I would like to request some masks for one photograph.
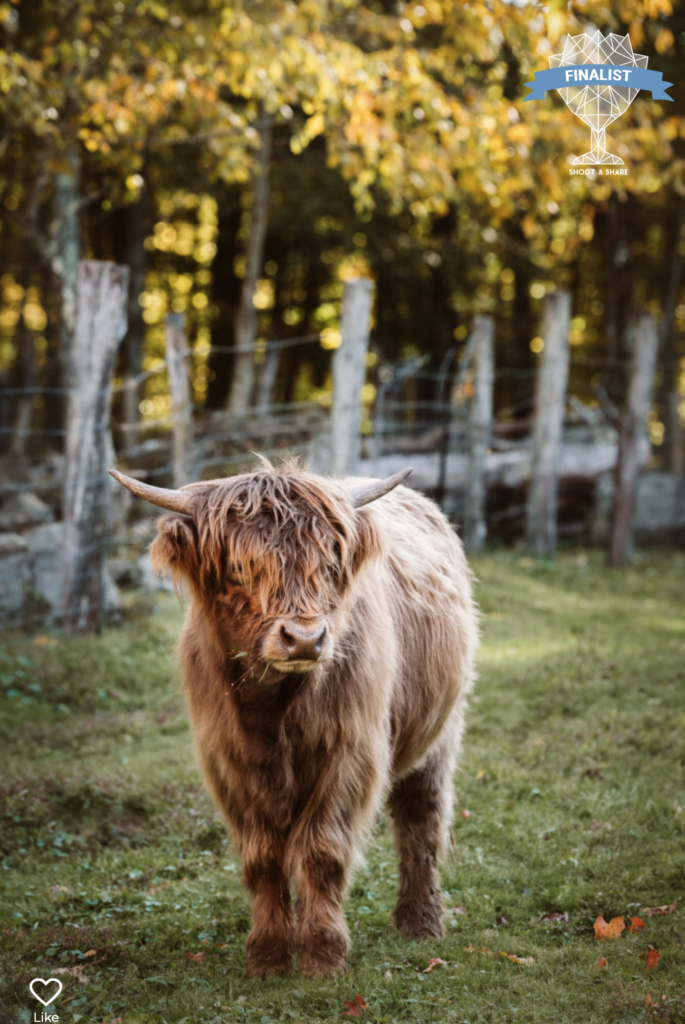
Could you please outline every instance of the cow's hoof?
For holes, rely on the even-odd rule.
[[[334,978],[345,973],[346,969],[346,960],[343,958],[337,958],[331,959],[311,954],[302,954],[301,952],[300,957],[299,970],[302,977],[324,979]]]
[[[293,960],[291,956],[280,960],[272,959],[266,961],[260,960],[255,957],[248,957],[245,968],[245,975],[249,978],[266,978],[270,976],[283,976],[293,971]]]
[[[348,940],[345,931],[328,930],[324,931],[318,929],[309,934],[305,932],[298,937],[297,950],[299,957],[299,969],[301,976],[309,978],[332,978],[345,973],[346,969],[346,959]]]
[[[442,919],[443,910],[441,906],[427,906],[406,906],[398,907],[395,912],[395,925],[405,939],[409,940],[416,939],[441,938],[445,935]]]
[[[293,954],[291,942],[276,942],[273,937],[249,937],[247,945],[247,956],[245,970],[245,976],[253,978],[265,978],[271,975],[282,976],[293,971]]]

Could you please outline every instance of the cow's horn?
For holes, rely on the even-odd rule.
[[[114,469],[109,469],[110,475],[135,495],[154,505],[170,511],[192,516],[193,506],[190,495],[180,490],[167,489],[149,485],[125,475]]]
[[[348,488],[348,493],[354,507],[358,508],[367,504],[385,495],[405,481],[412,471],[411,468],[397,473],[381,481],[374,481],[369,483]]]

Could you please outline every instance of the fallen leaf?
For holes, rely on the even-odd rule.
[[[467,809],[462,809],[460,812],[462,819],[466,819],[470,818],[471,815],[469,810]]]
[[[612,827],[610,823],[599,820],[592,820],[589,827],[591,831],[596,831],[600,829],[605,828],[611,830]]]
[[[533,957],[527,957],[523,958],[513,954],[504,951],[500,951],[499,955],[517,964],[528,966],[535,964],[535,961]]]
[[[40,647],[57,646],[59,642],[55,638],[45,635],[38,635],[33,640],[33,646]]]
[[[90,949],[84,954],[84,958],[89,958],[97,955],[97,950],[95,949]]]
[[[195,954],[188,951],[186,951],[185,955],[187,959],[193,962],[202,963],[206,960],[206,952],[204,951]]]
[[[636,933],[641,929],[645,929],[645,923],[640,917],[636,916],[630,918],[631,924],[629,930],[632,934]]]
[[[646,1006],[650,1006],[652,1007],[656,1005],[653,1000],[651,994],[648,994],[647,999],[646,997],[645,1004]]]
[[[493,957],[495,954],[486,947],[477,948],[470,944],[469,946],[465,947],[465,951],[470,952],[474,952],[478,951],[484,953],[486,956]]]
[[[83,971],[79,966],[68,968],[53,969],[53,974],[68,974],[77,979],[82,984],[86,984],[88,980],[87,977]]]
[[[457,915],[466,915],[468,912],[466,906],[457,906],[450,908],[450,913]]]
[[[645,908],[644,912],[646,916],[664,916],[675,913],[677,901],[675,901],[670,905],[664,905],[652,908]]]
[[[223,949],[227,948],[227,943],[220,943],[217,948],[219,949]]]
[[[435,958],[430,960],[429,960],[427,968],[418,973],[425,974],[432,973],[433,969],[438,966],[455,965],[459,965],[453,961],[446,961],[439,958]]]
[[[508,924],[508,920],[504,914],[498,914],[495,919],[495,924],[498,928],[504,926]]]
[[[652,970],[656,968],[660,959],[661,955],[660,951],[651,946],[650,946],[644,957],[646,964],[647,970]]]
[[[594,965],[595,968],[602,968],[608,971],[609,967],[608,962],[605,957],[601,957]]]
[[[612,918],[610,922],[607,923],[603,916],[599,916],[595,921],[593,926],[595,938],[601,941],[607,941],[617,939],[625,928],[625,925],[623,917]]]
[[[344,1004],[345,1009],[342,1016],[360,1017],[364,1011],[368,1008],[368,1003],[366,1003],[360,994],[356,994],[355,1001],[345,1001]]]
[[[541,915],[539,919],[540,922],[548,921],[557,922],[568,922],[568,912],[553,912],[551,913],[546,913]]]

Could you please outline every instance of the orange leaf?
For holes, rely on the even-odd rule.
[[[608,924],[601,914],[594,922],[594,932],[595,938],[601,941],[607,941],[617,939],[625,928],[624,917],[615,917]]]
[[[631,924],[629,930],[632,934],[636,933],[641,929],[645,929],[645,923],[640,917],[636,916],[630,918]]]
[[[645,1004],[646,1006],[650,1006],[652,1007],[656,1005],[653,1000],[651,994],[648,994],[646,1001],[645,999]]]
[[[446,961],[439,958],[436,958],[429,960],[427,968],[419,973],[424,974],[432,973],[433,969],[438,966],[455,965],[457,962],[450,961]]]
[[[652,908],[645,908],[644,912],[646,916],[664,916],[675,913],[677,901],[675,901],[670,905],[664,905]]]
[[[608,961],[602,956],[594,965],[595,968],[603,968],[607,970],[609,969]]]
[[[533,957],[529,957],[523,958],[513,954],[501,950],[499,955],[507,959],[512,962],[522,965],[528,966],[532,965],[536,962]]]
[[[95,949],[90,949],[84,954],[84,958],[88,958],[93,957],[97,955],[97,950]]]
[[[657,967],[661,954],[661,952],[650,946],[644,958],[648,970],[652,970]]]
[[[202,963],[206,960],[206,952],[204,951],[195,954],[188,951],[186,951],[185,955],[187,959],[193,962]]]
[[[368,1008],[368,1003],[366,1003],[360,994],[356,994],[355,1001],[344,1001],[345,1010],[343,1012],[342,1016],[360,1017],[364,1011]]]

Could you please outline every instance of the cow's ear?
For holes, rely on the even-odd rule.
[[[382,539],[372,509],[362,508],[355,513],[355,521],[357,533],[357,542],[352,559],[352,568],[355,573],[369,558],[378,558],[383,552]]]
[[[189,582],[198,579],[198,541],[197,530],[193,519],[185,515],[169,514],[161,517],[157,522],[157,536],[150,548],[151,561],[155,571],[169,573],[175,581],[181,578]]]

